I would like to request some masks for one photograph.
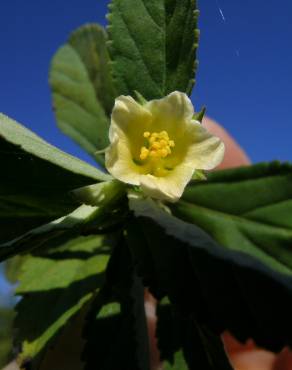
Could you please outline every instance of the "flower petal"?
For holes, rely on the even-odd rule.
[[[198,121],[192,121],[188,124],[188,128],[186,134],[190,139],[190,143],[186,155],[184,162],[195,169],[204,170],[210,170],[214,168],[219,165],[222,161],[224,156],[225,148],[224,144],[218,137],[214,136],[205,129]]]
[[[180,123],[185,122],[191,120],[194,114],[194,109],[191,101],[186,94],[181,92],[176,91],[161,99],[153,100],[149,102],[144,107],[151,112],[154,119],[153,126],[157,128],[156,131],[161,130],[171,130],[171,126],[177,129],[180,125]]]
[[[152,116],[150,112],[141,105],[134,100],[131,96],[120,96],[115,100],[115,104],[112,112],[111,121],[110,137],[110,141],[112,141],[112,126],[118,126],[125,134],[130,136],[130,138],[135,137],[142,134],[144,131],[148,130],[150,124],[152,120]]]
[[[105,165],[110,174],[117,179],[123,182],[128,183],[134,185],[139,185],[140,181],[139,167],[133,161],[129,143],[127,138],[123,131],[116,126],[115,127],[111,126],[111,145],[107,149],[105,155]]]
[[[170,174],[164,177],[156,177],[152,175],[142,175],[140,179],[140,184],[143,192],[148,196],[158,199],[162,200],[166,200],[170,202],[174,202],[178,200],[181,196],[187,183],[190,181],[194,172],[194,169],[186,165],[180,165],[175,168]]]

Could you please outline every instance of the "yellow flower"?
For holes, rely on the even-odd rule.
[[[193,119],[194,113],[193,105],[186,94],[179,92],[173,92],[164,98],[150,101],[142,105],[138,103],[130,96],[121,96],[116,99],[111,118],[111,123],[109,135],[110,145],[106,152],[106,167],[113,177],[125,183],[140,186],[143,192],[150,197],[173,202],[178,200],[181,196],[185,187],[192,177],[196,170],[210,170],[217,166],[222,161],[224,154],[224,144],[216,137],[212,135],[197,121]]]

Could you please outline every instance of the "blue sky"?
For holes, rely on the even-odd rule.
[[[292,160],[292,147],[291,143],[292,127],[291,113],[292,83],[292,51],[291,47],[292,31],[292,0],[280,0],[276,2],[264,0],[200,0],[201,15],[200,19],[201,39],[199,54],[200,64],[197,77],[197,84],[192,97],[196,107],[207,106],[209,115],[223,124],[237,139],[246,150],[254,162],[277,159],[282,160]],[[38,0],[2,0],[0,8],[0,42],[1,48],[0,71],[0,110],[33,130],[50,142],[84,159],[88,158],[75,144],[58,131],[52,114],[50,94],[48,86],[48,72],[50,60],[58,47],[65,42],[69,33],[80,25],[91,21],[105,24],[106,0],[52,0],[48,1]]]
[[[292,53],[290,45],[292,37],[292,0],[281,0],[274,2],[263,0],[200,0],[201,15],[200,19],[201,41],[199,52],[200,65],[197,77],[197,84],[193,96],[193,101],[196,106],[207,105],[209,115],[222,123],[239,141],[246,149],[254,162],[273,159],[292,160],[292,146],[290,142],[292,127],[290,108],[292,93]],[[87,22],[97,22],[105,24],[107,1],[103,0],[53,0],[49,1],[35,0],[11,0],[1,2],[0,21],[1,66],[0,71],[0,110],[29,127],[54,144],[70,152],[85,158],[81,150],[57,130],[51,108],[51,103],[47,80],[50,60],[56,50],[66,39],[69,33],[77,27]],[[219,6],[224,14],[224,20],[220,13]]]

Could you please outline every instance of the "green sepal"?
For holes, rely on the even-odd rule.
[[[194,175],[193,173],[192,180],[195,181],[202,181],[207,180],[207,177],[204,171],[202,170],[195,170]]]
[[[135,90],[134,92],[136,99],[141,105],[145,105],[147,102],[147,101],[143,96],[143,95],[139,93],[139,92]]]
[[[106,202],[107,206],[113,204],[126,194],[126,189],[125,184],[120,182],[116,180],[112,180],[110,181],[104,182],[76,189],[72,192],[78,201],[87,205],[102,207]]]
[[[204,117],[206,112],[206,107],[204,107],[201,109],[202,110],[194,114],[193,119],[202,123]]]

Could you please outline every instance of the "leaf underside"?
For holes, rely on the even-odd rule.
[[[83,357],[86,363],[85,370],[89,370],[97,368],[101,370],[109,370],[113,369],[126,370],[150,370],[150,364],[148,343],[149,343],[146,320],[144,302],[144,288],[141,280],[134,271],[130,254],[124,243],[116,246],[113,254],[108,266],[107,277],[107,283],[102,294],[98,295],[90,310],[87,320],[87,324],[84,332],[84,336],[87,341]]]
[[[109,122],[108,115],[113,105],[114,93],[109,72],[109,59],[105,45],[106,39],[105,31],[99,25],[87,25],[81,27],[72,34],[68,43],[61,47],[57,52],[53,58],[50,72],[50,84],[53,95],[53,104],[58,125],[61,130],[75,141],[97,160],[100,164],[104,165],[104,158],[96,152],[105,149],[109,143],[108,138]]]
[[[129,243],[136,260],[138,271],[144,278],[145,284],[150,286],[155,295],[159,297],[167,294],[171,302],[177,306],[183,314],[194,316],[200,325],[204,325],[219,335],[225,330],[231,331],[242,343],[252,336],[258,345],[278,352],[286,345],[291,345],[292,339],[291,335],[292,329],[290,317],[292,306],[292,278],[287,274],[282,273],[272,268],[259,259],[242,251],[225,248],[224,244],[219,244],[199,227],[183,221],[167,213],[155,206],[153,202],[132,199],[130,205],[136,217],[135,221],[128,231],[130,241],[134,233],[140,235],[139,243]]]
[[[17,314],[15,322],[15,327],[17,331],[17,340],[18,346],[21,350],[18,359],[20,365],[30,363],[30,369],[40,369],[48,360],[48,351],[52,351],[51,347],[57,336],[74,316],[84,307],[103,285],[105,280],[105,271],[112,246],[116,238],[101,235],[73,238],[58,248],[47,249],[42,255],[28,256],[23,263],[18,278],[20,282],[16,292],[23,297],[16,307]],[[71,337],[73,346],[74,341]]]
[[[110,61],[106,45],[107,35],[104,29],[99,24],[87,24],[79,28],[71,34],[68,42],[75,50],[79,55],[86,68],[89,78],[94,87],[97,99],[100,103],[107,114],[110,115],[114,103],[115,93],[111,76],[110,67]]]
[[[71,212],[78,204],[69,193],[73,189],[108,179],[109,177],[90,165],[57,149],[24,127],[4,115],[0,115],[0,160],[2,172],[0,186],[0,243],[12,239],[29,230],[42,224]]]
[[[209,370],[232,370],[227,357],[220,337],[215,335],[211,331],[195,322],[194,318],[180,316],[170,304],[161,302],[157,308],[157,336],[160,358],[166,365],[163,369],[170,370],[195,370],[199,368]]]

